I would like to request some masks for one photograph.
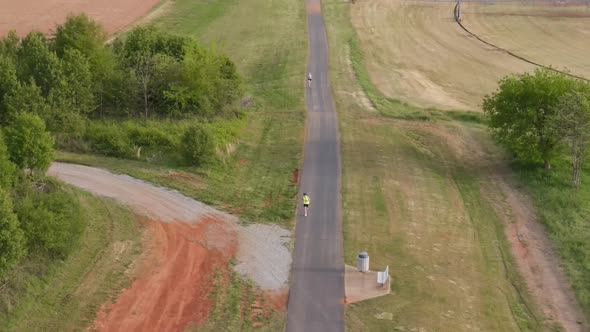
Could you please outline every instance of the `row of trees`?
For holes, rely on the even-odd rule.
[[[40,32],[32,32],[21,39],[12,31],[0,41],[0,120],[4,122],[13,114],[19,112],[31,112],[43,118],[52,131],[68,132],[75,131],[84,119],[100,117],[174,117],[198,116],[204,118],[233,115],[235,102],[241,95],[240,81],[233,63],[225,56],[210,48],[203,47],[190,38],[175,36],[160,31],[152,27],[137,27],[122,38],[116,39],[112,45],[106,45],[106,35],[103,28],[85,15],[70,16],[65,23],[56,27],[54,38],[48,38]]]
[[[498,91],[484,98],[483,109],[489,119],[489,124],[495,138],[512,152],[519,161],[533,163],[541,161],[546,169],[551,168],[553,159],[566,155],[571,160],[571,180],[574,187],[579,187],[581,180],[580,175],[590,141],[590,84],[548,69],[539,69],[534,72],[508,76],[500,81]]]

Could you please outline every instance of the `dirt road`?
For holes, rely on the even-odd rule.
[[[62,23],[69,14],[85,13],[104,26],[108,34],[125,29],[138,19],[148,13],[160,0],[45,0],[41,1],[35,0],[6,0],[1,2],[2,8],[0,12],[0,36],[4,36],[8,32],[14,29],[21,37],[31,31],[36,30],[46,33],[51,33],[56,24]]]
[[[217,210],[174,191],[152,185],[125,175],[117,175],[100,169],[78,165],[55,163],[49,169],[48,174],[72,185],[101,196],[109,197],[132,208],[136,213],[149,219],[146,243],[147,250],[137,269],[137,278],[128,289],[124,290],[114,302],[103,304],[93,327],[103,331],[182,331],[189,323],[198,325],[207,319],[211,304],[210,293],[213,286],[214,274],[229,270],[231,259],[236,258],[235,271],[255,282],[258,287],[268,295],[270,301],[280,310],[285,305],[272,297],[284,298],[291,262],[291,255],[286,245],[290,240],[290,232],[273,225],[240,225],[235,217]]]

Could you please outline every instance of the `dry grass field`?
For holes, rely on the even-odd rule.
[[[351,8],[352,20],[366,58],[366,65],[373,82],[384,95],[418,106],[445,109],[479,110],[482,97],[495,89],[498,80],[509,73],[533,70],[535,67],[484,44],[462,30],[453,17],[454,2],[438,2],[391,0],[359,0]],[[574,74],[590,78],[590,65],[587,59],[590,52],[590,43],[586,42],[590,37],[590,7],[583,5],[556,5],[551,3],[491,2],[465,2],[463,8],[463,24],[474,33],[498,46],[542,64],[562,68],[566,67]]]

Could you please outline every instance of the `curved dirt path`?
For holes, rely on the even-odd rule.
[[[69,184],[102,196],[108,197],[132,208],[136,213],[149,219],[145,253],[137,269],[137,278],[128,289],[123,290],[114,303],[103,304],[93,327],[102,331],[182,331],[189,323],[200,324],[208,318],[211,302],[209,295],[213,286],[214,272],[226,271],[232,258],[236,259],[235,271],[255,282],[279,311],[284,305],[280,300],[284,295],[291,263],[291,255],[286,245],[290,240],[290,232],[274,225],[239,225],[236,217],[217,210],[174,191],[152,185],[125,175],[117,175],[104,170],[85,166],[59,163],[53,163],[47,173]]]
[[[313,74],[313,81],[310,88],[306,88],[307,125],[304,161],[298,200],[305,191],[311,198],[309,217],[304,217],[302,207],[297,211],[296,238],[292,272],[292,283],[289,295],[287,318],[287,331],[321,332],[344,331],[344,273],[340,185],[340,164],[338,122],[334,109],[328,73],[328,51],[320,0],[307,0],[307,8],[310,51],[308,70]]]

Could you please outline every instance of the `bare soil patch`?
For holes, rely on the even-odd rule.
[[[207,318],[211,307],[210,294],[213,284],[213,272],[223,271],[229,260],[236,252],[235,231],[222,221],[208,218],[193,225],[182,223],[165,223],[152,221],[148,223],[148,249],[143,258],[139,269],[141,273],[129,288],[123,291],[114,303],[103,304],[94,323],[94,329],[101,331],[181,331],[190,323],[202,324]]]
[[[20,36],[25,35],[31,31],[36,30],[51,34],[56,24],[62,23],[69,14],[76,14],[85,13],[104,26],[107,32],[111,34],[128,27],[139,18],[147,14],[161,0],[42,0],[8,0],[2,2],[2,9],[0,13],[0,36],[4,35],[11,30],[15,29]]]

